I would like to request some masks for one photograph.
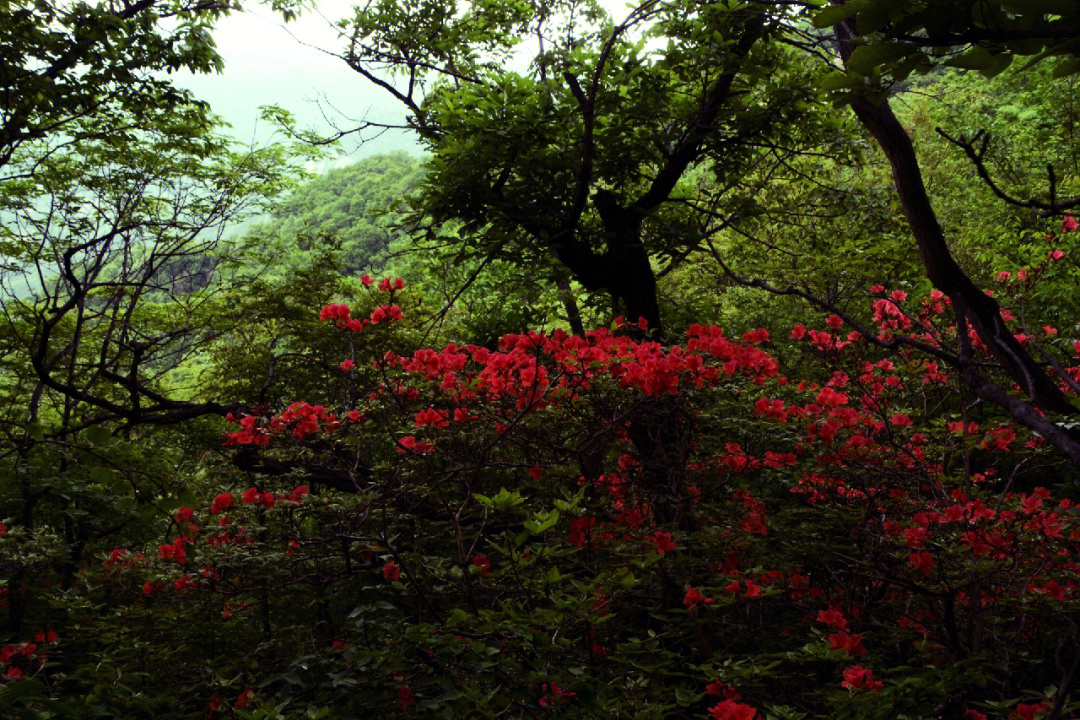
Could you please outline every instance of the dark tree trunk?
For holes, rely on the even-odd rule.
[[[1040,433],[1074,463],[1080,464],[1080,442],[1075,431],[1067,431],[1043,418],[1042,411],[1073,417],[1080,413],[1057,384],[1018,342],[1003,320],[998,303],[982,291],[963,270],[952,256],[926,190],[915,150],[908,134],[893,112],[887,100],[876,103],[864,95],[855,93],[850,101],[856,116],[882,149],[890,163],[895,187],[928,277],[950,300],[958,317],[969,321],[979,337],[1011,377],[1027,395],[1028,402],[1021,401],[989,381],[969,362],[960,365],[961,377],[983,399],[1000,405],[1017,420]],[[858,36],[852,24],[846,21],[835,28],[840,54],[846,65],[854,49],[853,42]]]
[[[647,254],[639,242],[636,246],[628,246],[621,251],[621,257],[616,259],[617,275],[619,282],[616,292],[625,311],[625,320],[629,323],[634,323],[643,318],[647,323],[648,330],[658,339],[662,334],[663,330],[656,291],[656,281]]]
[[[635,323],[643,317],[654,336],[659,338],[663,331],[656,289],[656,280],[647,251],[642,242],[642,224],[645,218],[637,209],[620,206],[609,191],[599,191],[593,198],[603,224],[607,249],[603,257],[608,270],[607,288],[619,301],[625,313],[625,320],[629,323]]]
[[[984,343],[1029,397],[1035,406],[1045,411],[1075,416],[1078,412],[1057,385],[1017,341],[1002,319],[998,303],[982,291],[960,267],[952,256],[926,191],[915,151],[909,136],[893,112],[887,100],[877,103],[862,95],[855,95],[851,102],[855,114],[883,150],[891,165],[894,182],[904,213],[916,242],[928,277],[935,286],[949,297],[957,311],[967,317]],[[836,28],[842,56],[846,62],[852,50],[853,31],[845,24]]]
[[[584,337],[586,333],[578,305],[572,291],[570,282],[566,279],[560,278],[556,282],[560,297],[567,315],[567,318],[572,330],[573,334],[579,337]]]

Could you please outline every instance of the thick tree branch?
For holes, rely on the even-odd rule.
[[[629,206],[643,216],[665,201],[690,164],[699,157],[702,145],[714,132],[713,125],[722,106],[730,96],[731,88],[737,74],[754,45],[764,34],[765,26],[759,18],[754,18],[748,24],[732,51],[733,65],[717,79],[703,102],[700,110],[646,192]]]
[[[933,285],[949,297],[957,311],[965,314],[983,342],[1030,398],[1031,404],[1045,411],[1071,416],[1080,413],[1048,375],[1023,348],[1005,325],[998,303],[982,291],[960,267],[951,254],[924,185],[919,164],[911,139],[893,112],[887,100],[876,103],[864,94],[855,93],[851,99],[851,105],[858,119],[875,139],[890,161],[894,181],[906,218],[914,236],[927,274]],[[842,58],[846,62],[853,52],[856,33],[848,22],[835,28]]]
[[[1035,407],[1011,395],[985,377],[979,370],[979,366],[969,358],[969,352],[963,350],[959,356],[911,337],[896,334],[889,340],[880,338],[834,304],[794,287],[780,288],[762,280],[743,277],[735,273],[727,266],[714,246],[709,242],[711,253],[723,270],[726,276],[742,286],[761,289],[773,294],[799,297],[840,317],[869,343],[886,350],[894,350],[907,346],[942,360],[957,369],[961,378],[979,398],[1004,408],[1014,418],[1043,437],[1076,465],[1080,465],[1080,443],[1061,428],[1051,422]],[[967,323],[960,322],[961,343],[966,343],[966,335],[962,332]]]

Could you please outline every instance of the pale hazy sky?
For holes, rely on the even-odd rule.
[[[326,112],[344,128],[351,124],[328,106],[352,118],[399,122],[405,117],[399,106],[388,100],[384,91],[373,86],[345,65],[344,61],[319,50],[339,51],[344,47],[331,23],[348,14],[351,2],[320,0],[320,13],[310,12],[287,25],[266,6],[252,4],[244,12],[232,14],[218,23],[213,37],[225,62],[224,72],[216,75],[196,75],[188,72],[176,73],[176,82],[210,104],[214,111],[232,125],[232,132],[242,141],[267,142],[271,129],[259,119],[259,106],[273,104],[280,105],[294,114],[302,124],[329,133],[333,128],[323,119],[316,100],[328,105]],[[348,142],[343,148],[354,151],[351,160],[364,155],[398,149],[417,149],[414,141],[407,133],[386,135],[360,148]]]
[[[315,100],[323,101],[329,115],[344,129],[351,123],[332,109],[356,120],[402,122],[405,113],[383,90],[372,85],[345,65],[344,61],[319,49],[339,52],[345,47],[333,23],[348,15],[356,0],[318,0],[318,10],[308,12],[287,25],[265,5],[246,1],[246,11],[232,14],[218,23],[214,37],[225,63],[224,71],[218,75],[194,75],[188,72],[176,73],[176,82],[210,104],[214,111],[232,125],[232,132],[240,141],[262,143],[270,141],[271,129],[259,119],[259,106],[277,104],[292,112],[303,126],[329,133],[333,128],[324,120]],[[342,147],[350,154],[336,162],[351,162],[366,155],[400,149],[420,151],[409,132],[388,133],[360,147],[346,140]],[[618,19],[627,14],[628,0],[605,0],[601,3]]]

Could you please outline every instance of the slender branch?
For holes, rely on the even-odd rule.
[[[981,129],[970,139],[963,135],[951,136],[939,127],[935,130],[941,137],[962,150],[972,162],[978,175],[996,196],[1007,203],[1019,207],[1034,210],[1038,216],[1046,217],[1060,214],[1073,208],[1080,207],[1080,196],[1058,201],[1057,196],[1057,176],[1051,164],[1047,166],[1048,182],[1048,201],[1044,202],[1032,197],[1025,201],[1004,191],[992,178],[985,164],[985,157],[991,137],[987,131]]]

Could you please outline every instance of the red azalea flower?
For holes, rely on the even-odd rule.
[[[1019,703],[1014,712],[1009,716],[1009,720],[1033,720],[1040,713],[1049,709],[1048,703],[1030,704]]]
[[[861,634],[850,635],[845,632],[838,632],[827,636],[831,644],[830,651],[842,651],[854,656],[859,656],[863,655],[867,652],[861,643]]]
[[[709,717],[715,720],[753,720],[756,716],[757,710],[751,706],[731,700],[724,700],[709,709]]]
[[[816,620],[829,626],[841,630],[847,630],[848,626],[847,621],[842,612],[833,608],[819,611]]]
[[[211,506],[211,513],[215,516],[234,504],[235,499],[230,493],[224,492],[216,497]]]
[[[670,552],[674,552],[677,548],[672,538],[671,533],[657,531],[648,537],[654,545],[658,554],[662,556]]]
[[[545,707],[558,701],[564,699],[568,700],[576,696],[576,692],[564,691],[557,682],[553,681],[549,683],[543,683],[542,687],[545,694],[539,701],[540,707]],[[550,691],[550,696],[546,694]]]
[[[697,588],[689,587],[686,592],[683,601],[684,605],[686,605],[688,609],[692,609],[700,604],[710,605],[715,602],[714,598],[704,596]]]
[[[740,700],[742,696],[735,687],[729,686],[718,680],[715,680],[707,685],[705,693],[708,695],[720,696],[727,700]]]
[[[870,691],[878,691],[884,687],[883,682],[873,680],[872,670],[857,665],[846,669],[843,672],[844,681],[841,683],[841,687],[852,689],[860,689]]]
[[[58,641],[58,637],[57,633],[51,630],[40,632],[35,636],[35,642],[46,644],[53,643]]]
[[[395,562],[391,561],[383,566],[381,570],[384,579],[391,581],[399,581],[401,569]]]
[[[174,519],[177,523],[184,522],[194,522],[194,509],[187,507],[180,507],[174,514]]]
[[[234,708],[243,708],[247,706],[253,694],[253,689],[247,689],[241,692],[234,704]]]

